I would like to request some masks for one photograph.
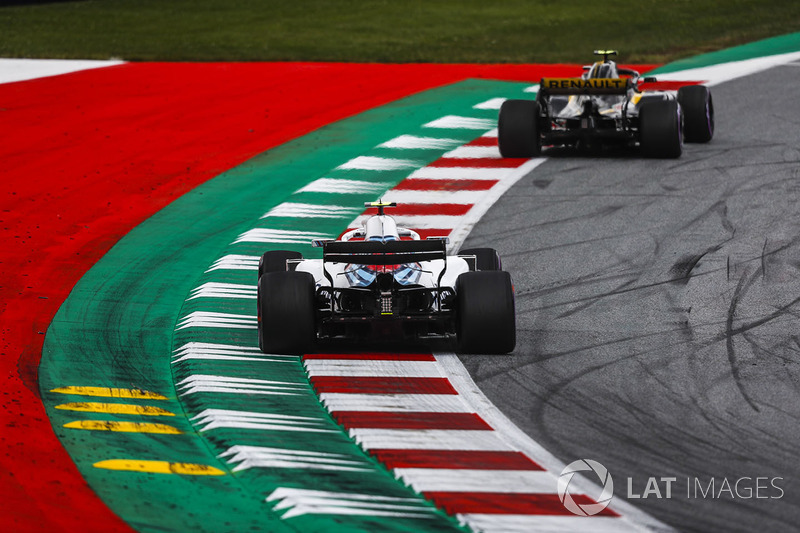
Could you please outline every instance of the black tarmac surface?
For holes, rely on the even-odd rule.
[[[518,343],[511,356],[461,356],[463,362],[485,394],[516,424],[566,464],[583,457],[597,460],[608,468],[615,482],[615,499],[625,499],[680,531],[797,531],[800,523],[800,97],[800,64],[795,63],[712,87],[717,125],[715,137],[708,145],[687,144],[680,160],[647,160],[634,153],[583,154],[550,150],[547,161],[509,191],[478,224],[463,247],[496,247],[515,283]],[[642,496],[652,476],[648,498],[630,498],[628,492]],[[663,478],[672,478],[670,499]]]

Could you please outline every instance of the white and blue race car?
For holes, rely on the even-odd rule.
[[[397,204],[376,202],[365,205],[378,208],[378,214],[368,218],[362,228],[348,232],[338,240],[313,241],[313,245],[322,248],[322,259],[304,259],[300,253],[291,251],[269,251],[263,254],[259,267],[258,292],[258,332],[260,349],[267,353],[301,354],[313,350],[317,342],[329,339],[378,340],[455,338],[459,351],[473,353],[508,353],[514,349],[516,341],[514,297],[510,274],[502,270],[498,253],[489,247],[464,250],[457,255],[446,255],[447,238],[422,239],[412,230],[399,227],[383,210]]]

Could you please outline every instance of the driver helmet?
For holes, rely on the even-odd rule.
[[[617,78],[616,66],[613,61],[609,61],[604,63],[600,62],[595,63],[591,73],[589,77],[598,79],[613,78]]]

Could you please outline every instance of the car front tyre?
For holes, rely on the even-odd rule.
[[[491,248],[472,248],[459,251],[459,255],[474,255],[476,258],[476,267],[478,271],[498,271],[503,269],[499,255],[495,249]]]
[[[699,85],[681,87],[678,91],[678,101],[683,111],[684,117],[684,137],[686,142],[699,143],[709,142],[713,137],[715,129],[713,100],[708,87]]]
[[[287,270],[287,260],[304,259],[301,253],[293,251],[281,250],[266,251],[260,259],[258,273],[259,279],[264,273],[271,272],[279,272]]]

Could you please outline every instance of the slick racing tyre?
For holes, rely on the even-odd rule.
[[[538,156],[541,151],[541,141],[538,129],[539,106],[538,102],[529,100],[506,100],[501,106],[498,122],[498,144],[501,155],[507,158],[526,158]]]
[[[682,136],[682,118],[678,102],[674,100],[661,100],[644,103],[639,113],[640,123],[639,127],[640,145],[643,155],[653,158],[677,158],[681,156],[683,143]]]
[[[263,352],[265,351],[263,339],[263,334],[261,310],[262,291],[261,290],[261,276],[259,276],[257,287],[257,321],[258,329],[257,333],[259,350]]]
[[[288,272],[268,272],[262,275],[258,283],[258,322],[259,344],[262,351],[266,353],[283,354],[303,354],[313,349],[316,337],[315,312],[315,285],[313,276],[305,272]]]
[[[473,248],[459,251],[459,255],[474,255],[476,258],[476,267],[478,271],[497,271],[502,270],[501,260],[496,250],[492,248]]]
[[[457,305],[456,334],[459,353],[505,354],[512,351],[516,343],[516,336],[514,298],[510,275],[502,271],[481,271],[461,274],[456,281]]]
[[[686,142],[699,143],[709,142],[714,134],[714,110],[712,97],[708,88],[700,85],[680,87],[678,91],[678,101],[683,111],[684,121],[684,138]]]
[[[287,266],[286,261],[289,259],[303,259],[302,254],[298,252],[281,250],[274,251],[268,251],[263,254],[259,262],[259,279],[264,273],[271,272],[287,271]]]

